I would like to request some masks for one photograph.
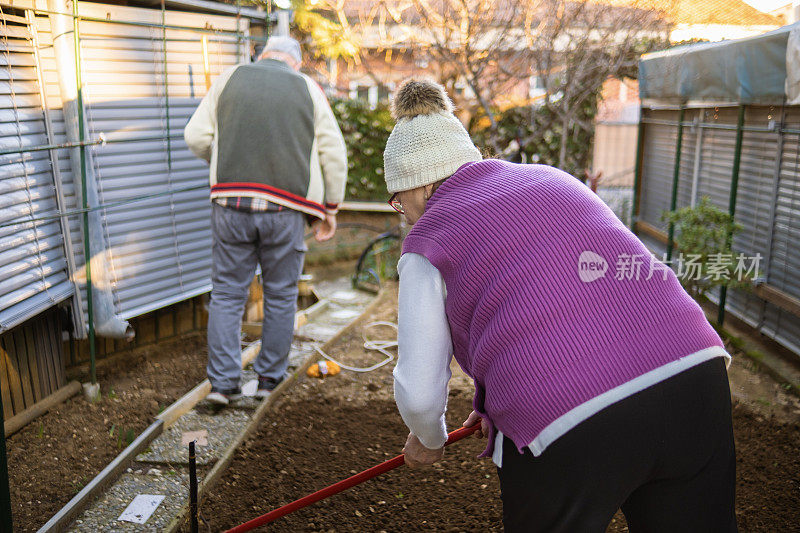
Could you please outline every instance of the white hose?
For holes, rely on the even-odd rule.
[[[346,365],[338,361],[331,357],[318,347],[315,348],[323,357],[335,363],[340,367],[344,369],[356,372],[367,372],[375,370],[393,361],[394,357],[387,349],[398,346],[398,342],[396,338],[392,340],[373,340],[368,338],[366,333],[369,328],[377,326],[386,326],[394,328],[397,332],[397,324],[386,321],[377,321],[365,325],[362,333],[362,337],[364,341],[364,348],[367,350],[375,350],[381,352],[386,358],[370,367],[362,368],[354,367]]]

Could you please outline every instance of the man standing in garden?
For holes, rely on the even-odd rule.
[[[241,361],[240,334],[244,304],[258,263],[262,270],[264,313],[261,350],[253,365],[259,377],[257,397],[265,398],[285,377],[293,334],[298,278],[302,270],[304,254],[304,220],[311,220],[318,242],[332,238],[336,229],[336,213],[344,195],[348,168],[344,140],[323,91],[311,78],[299,72],[302,60],[299,42],[289,37],[272,37],[255,63],[238,65],[218,76],[185,128],[185,141],[194,154],[209,162],[212,206],[213,267],[208,329],[209,356],[207,374],[213,388],[208,400],[225,406],[240,395]]]

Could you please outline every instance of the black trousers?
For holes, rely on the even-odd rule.
[[[527,448],[521,455],[511,440],[504,437],[503,460],[499,473],[505,530],[509,532],[604,532],[615,512],[621,508],[633,533],[642,532],[737,532],[734,510],[735,480],[735,453],[732,429],[730,392],[723,358],[716,358],[687,370],[608,407],[581,423],[553,443],[537,458]]]

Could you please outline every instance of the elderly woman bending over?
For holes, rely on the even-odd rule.
[[[726,364],[731,359],[699,306],[682,288],[672,270],[652,258],[647,249],[594,193],[573,177],[553,167],[484,160],[457,119],[442,86],[426,81],[407,81],[397,92],[392,105],[397,123],[385,147],[385,177],[392,203],[412,225],[399,262],[399,359],[394,372],[396,403],[410,432],[404,449],[409,466],[427,465],[441,459],[446,438],[445,413],[451,356],[475,382],[474,409],[464,425],[480,424],[489,444],[483,454],[497,463],[506,531],[603,532],[617,509],[622,509],[632,531],[737,531],[734,510],[735,460]]]

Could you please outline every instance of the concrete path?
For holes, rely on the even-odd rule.
[[[181,512],[188,499],[188,440],[197,438],[196,452],[199,480],[231,447],[237,436],[250,422],[261,402],[253,398],[246,397],[223,409],[217,409],[203,400],[165,429],[121,476],[74,521],[68,530],[76,532],[163,531]],[[349,278],[315,284],[315,291],[323,302],[307,317],[308,322],[298,328],[290,354],[290,373],[298,371],[309,358],[313,358],[316,348],[332,338],[343,328],[360,316],[374,299],[374,295],[351,289]],[[151,515],[141,524],[117,520],[137,495],[151,495],[164,497]],[[243,372],[242,385],[257,377],[249,366]]]

